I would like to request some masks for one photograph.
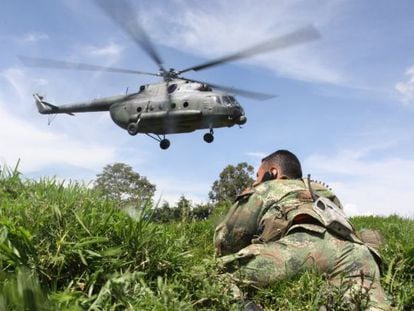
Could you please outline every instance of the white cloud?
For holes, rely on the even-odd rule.
[[[42,78],[33,78],[26,71],[16,68],[9,68],[0,73],[0,119],[1,128],[0,135],[0,162],[6,163],[10,166],[14,166],[19,159],[21,160],[20,170],[24,173],[39,171],[47,167],[55,166],[74,166],[88,170],[100,169],[105,164],[115,160],[115,148],[103,144],[93,143],[72,135],[53,132],[51,127],[44,131],[37,123],[38,118],[34,118],[35,110],[31,94],[37,86],[47,85],[48,81]],[[80,130],[72,128],[73,133]]]
[[[64,163],[70,165],[81,167],[98,169],[108,162],[113,161],[115,154],[114,149],[103,146],[83,143],[79,141],[73,140],[70,136],[40,130],[27,122],[9,113],[0,104],[0,122],[1,126],[0,137],[0,157],[1,161],[12,166],[21,158],[20,169],[24,172],[28,172],[35,171],[47,166],[60,164]]]
[[[395,89],[398,91],[401,96],[401,99],[404,104],[409,105],[414,105],[414,66],[411,66],[411,67],[407,69],[405,75],[407,76],[407,80],[405,81],[400,82],[395,85]]]
[[[260,160],[264,158],[267,154],[263,152],[247,152],[246,155],[250,157],[254,158],[255,162],[257,160]]]
[[[198,180],[189,180],[177,177],[155,176],[151,176],[151,181],[156,185],[157,189],[156,193],[155,198],[159,198],[163,201],[167,201],[171,204],[175,204],[179,199],[181,195],[183,195],[194,203],[202,203],[207,201],[207,193],[211,186],[209,183]]]
[[[82,54],[81,59],[84,59],[86,63],[88,63],[87,59],[91,59],[90,63],[101,66],[112,66],[119,61],[124,51],[124,46],[118,44],[112,41],[108,43],[103,45],[90,45],[82,47],[76,50],[76,59],[79,59],[79,52],[83,53]],[[98,79],[102,75],[103,71],[97,71],[92,75],[92,79]],[[99,60],[96,59],[99,58]]]
[[[412,176],[414,176],[414,161],[410,159],[405,159],[397,157],[389,157],[381,159],[370,159],[370,156],[375,153],[376,148],[362,150],[342,150],[332,155],[324,155],[316,154],[309,157],[303,161],[305,167],[310,169],[314,178],[319,179],[329,183],[340,199],[345,207],[346,212],[351,215],[362,214],[388,215],[393,213],[405,216],[414,217],[414,194],[412,184]]]
[[[112,57],[119,58],[124,49],[124,47],[114,42],[110,42],[106,45],[102,46],[89,46],[85,49],[87,54],[89,54],[92,56]]]
[[[48,35],[44,33],[31,32],[26,34],[19,40],[19,41],[23,43],[36,43],[36,42],[49,39],[49,37]]]
[[[4,89],[0,89],[0,99],[3,99],[4,103],[10,102],[10,98],[14,99],[13,100],[13,108],[18,108],[19,105],[27,102],[27,96],[31,94],[35,90],[42,87],[47,86],[49,82],[47,79],[41,78],[28,79],[28,75],[24,70],[14,67],[12,67],[0,72],[0,81],[2,77],[6,83],[4,85]]]
[[[20,83],[23,78],[24,78],[24,74],[22,70],[15,68],[11,68],[1,72],[0,76],[4,78],[13,89],[13,90],[18,96],[20,101],[23,99],[25,95]]]

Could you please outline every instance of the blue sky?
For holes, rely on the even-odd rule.
[[[215,142],[207,145],[202,138],[205,131],[169,136],[172,146],[166,151],[161,151],[157,143],[145,136],[132,137],[113,123],[107,113],[79,114],[75,117],[60,114],[49,127],[46,117],[38,114],[32,98],[32,92],[38,92],[57,105],[87,99],[124,93],[127,86],[131,92],[140,85],[158,80],[140,76],[27,68],[20,63],[16,55],[43,57],[136,69],[150,72],[158,70],[150,59],[123,34],[91,1],[69,0],[3,1],[0,16],[0,163],[12,166],[21,158],[20,170],[28,177],[56,176],[60,178],[90,181],[108,163],[125,162],[158,186],[157,196],[174,203],[182,194],[196,202],[206,201],[211,185],[225,166],[245,161],[257,167],[262,157],[278,149],[290,149],[302,160],[304,172],[329,184],[339,196],[349,214],[386,214],[414,215],[414,35],[413,2],[408,0],[394,1],[323,1],[272,1],[214,1],[134,1],[142,23],[168,66],[181,69],[243,48],[306,25],[313,24],[322,34],[321,40],[284,51],[269,53],[196,73],[188,73],[186,77],[267,93],[278,94],[277,98],[262,102],[238,97],[247,114],[248,122],[241,130],[237,127],[215,130]]]

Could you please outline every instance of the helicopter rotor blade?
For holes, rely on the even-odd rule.
[[[101,66],[83,63],[71,62],[58,60],[43,58],[39,58],[23,56],[17,56],[20,60],[25,66],[32,67],[44,68],[65,69],[73,70],[92,71],[101,71],[118,73],[135,74],[158,76],[158,74],[140,71],[120,68],[104,66]]]
[[[282,36],[279,36],[251,47],[235,53],[230,54],[226,56],[213,60],[206,62],[202,64],[185,69],[177,72],[179,74],[193,70],[197,71],[222,64],[228,62],[244,58],[274,50],[281,50],[293,46],[301,44],[321,38],[320,37],[320,33],[312,26],[307,26],[286,34]]]
[[[206,84],[211,87],[220,90],[230,93],[239,95],[245,97],[254,99],[259,100],[266,100],[271,98],[278,97],[275,95],[257,92],[241,89],[225,86],[223,86],[206,82],[181,77],[177,78],[180,79],[188,81],[197,83]]]
[[[126,0],[119,0],[115,1],[107,0],[95,0],[96,5],[116,24],[141,48],[146,52],[159,67],[159,69],[165,71],[162,60],[148,36],[140,24],[136,14],[134,14],[135,10],[130,1]]]

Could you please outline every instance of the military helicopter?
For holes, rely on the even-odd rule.
[[[166,69],[163,61],[150,39],[139,22],[134,8],[128,0],[111,1],[107,0],[95,0],[95,4],[139,46],[155,63],[159,69],[156,73],[127,69],[71,62],[42,58],[18,56],[25,66],[35,67],[82,70],[89,71],[98,71],[155,76],[163,78],[163,82],[141,85],[136,93],[96,99],[89,101],[58,106],[45,101],[43,97],[38,94],[33,94],[39,113],[44,114],[65,114],[74,115],[74,113],[86,112],[109,111],[113,121],[131,135],[142,133],[159,142],[161,149],[169,149],[170,141],[166,138],[166,134],[186,133],[201,129],[209,130],[204,136],[205,142],[210,143],[214,140],[214,128],[228,127],[245,124],[247,120],[244,110],[234,96],[235,94],[260,100],[264,100],[274,97],[273,95],[227,87],[183,77],[182,74],[191,71],[199,71],[228,62],[248,57],[273,50],[282,49],[314,40],[319,38],[319,32],[311,26],[304,27],[284,35],[279,36],[246,49],[194,66],[182,70]]]

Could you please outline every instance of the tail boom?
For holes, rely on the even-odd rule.
[[[58,106],[49,103],[43,100],[43,97],[38,94],[33,94],[39,113],[44,114],[60,114],[65,113],[70,115],[74,115],[74,113],[87,112],[109,111],[111,105],[120,101],[128,99],[132,96],[130,95],[125,96],[123,95],[97,99],[90,101]]]

